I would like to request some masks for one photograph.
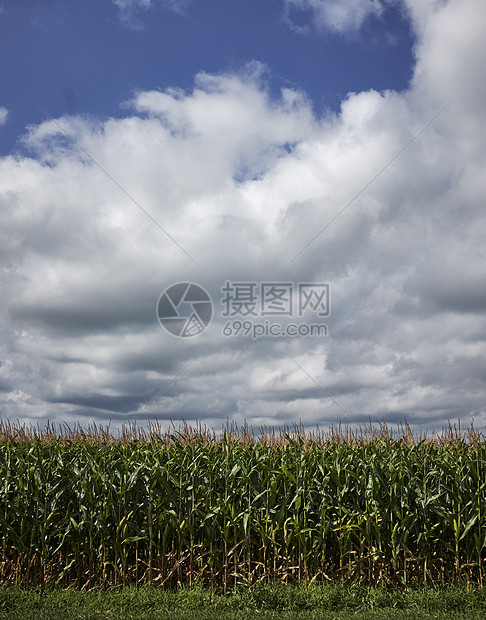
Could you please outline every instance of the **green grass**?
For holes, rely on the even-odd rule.
[[[277,585],[257,587],[226,595],[213,595],[210,591],[199,589],[187,589],[176,592],[169,592],[147,587],[139,589],[129,587],[118,591],[81,591],[74,589],[41,591],[20,589],[14,586],[0,587],[0,619],[4,619],[95,620],[146,619],[189,620],[222,619],[247,620],[258,618],[304,620],[340,618],[344,619],[429,618],[484,618],[486,614],[486,593],[480,588],[448,588],[425,591],[416,589],[406,593],[396,590],[388,590],[358,586],[312,586],[308,588]]]

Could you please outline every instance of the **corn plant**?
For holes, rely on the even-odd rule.
[[[83,587],[147,584],[169,587],[202,584],[227,591],[240,585],[274,581],[286,582],[353,581],[365,584],[434,585],[448,583],[483,583],[486,548],[486,443],[472,428],[465,435],[450,429],[439,437],[413,437],[408,429],[395,435],[387,428],[305,434],[302,429],[264,430],[258,435],[246,428],[227,427],[220,436],[206,429],[188,427],[163,433],[159,428],[124,428],[117,437],[104,428],[29,429],[0,422],[0,579],[22,585],[42,586],[53,583]]]

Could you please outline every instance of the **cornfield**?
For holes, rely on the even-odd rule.
[[[51,424],[42,430],[0,423],[0,580],[21,585],[70,584],[85,588],[147,583],[169,588],[200,584],[226,591],[242,584],[338,581],[403,586],[455,583],[483,583],[486,540],[486,443],[472,427],[465,435],[451,428],[436,438],[415,437],[406,428],[396,435],[384,426],[353,433],[348,430],[305,434],[302,429],[264,430],[257,437],[247,428],[226,427],[220,436],[204,428],[187,426],[163,434],[155,424],[147,431],[131,426],[115,437],[105,428],[54,428]]]

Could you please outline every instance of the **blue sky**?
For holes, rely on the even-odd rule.
[[[136,419],[139,424],[199,421],[217,429],[227,420],[257,426],[302,423],[305,427],[409,422],[413,430],[439,431],[450,422],[486,426],[486,210],[486,106],[486,49],[484,0],[266,0],[197,2],[193,0],[2,1],[0,9],[0,417],[23,423],[111,424],[113,429]],[[189,282],[203,287],[208,296],[198,299]]]
[[[338,109],[342,98],[351,91],[395,89],[401,90],[407,87],[412,72],[414,39],[407,14],[400,5],[386,5],[379,15],[368,15],[359,31],[341,32],[333,28],[324,31],[313,23],[310,9],[286,8],[281,0],[267,0],[191,2],[181,4],[179,8],[164,2],[152,2],[150,7],[122,11],[109,1],[72,0],[68,3],[56,0],[29,1],[5,3],[0,25],[0,82],[2,86],[2,105],[10,111],[10,119],[0,135],[1,152],[5,154],[18,147],[18,140],[27,125],[43,120],[39,104],[56,117],[65,114],[91,114],[103,117],[124,115],[122,105],[136,90],[174,87],[190,89],[199,70],[211,73],[237,70],[254,59],[268,68],[271,86],[277,93],[282,86],[303,90],[312,101],[318,114],[327,108]]]

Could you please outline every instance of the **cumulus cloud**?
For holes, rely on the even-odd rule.
[[[4,107],[0,107],[0,126],[5,124],[7,120],[8,114],[8,110]]]
[[[317,117],[303,93],[290,89],[272,95],[263,66],[254,62],[239,73],[196,76],[193,90],[140,91],[133,97],[125,118],[101,120],[73,115],[31,127],[23,140],[31,155],[0,159],[2,331],[0,390],[3,415],[12,419],[123,423],[138,415],[138,420],[201,420],[217,427],[227,418],[256,425],[301,422],[308,426],[374,419],[394,423],[406,418],[413,426],[439,429],[451,419],[486,421],[484,402],[486,307],[484,275],[486,218],[483,206],[486,132],[483,98],[484,68],[473,60],[485,56],[486,44],[479,27],[486,10],[481,0],[418,3],[406,1],[417,32],[416,68],[410,89],[400,94],[392,91],[351,93],[344,99],[339,113]],[[331,308],[326,338],[268,338],[222,337],[221,300],[224,282],[330,282]],[[159,295],[170,283],[196,281],[207,289],[216,304],[211,326],[197,338],[176,339],[157,324],[155,308]],[[300,254],[301,250],[349,203],[349,207]],[[59,125],[77,140],[93,159],[69,140]],[[421,134],[428,122],[450,101],[449,107]],[[160,226],[196,260],[197,267]],[[393,159],[416,135],[417,139],[388,166]]]
[[[372,16],[380,16],[383,10],[383,2],[379,0],[284,0],[286,21],[296,30],[305,30],[311,24],[320,31],[333,31],[341,33],[359,30],[365,20]]]

